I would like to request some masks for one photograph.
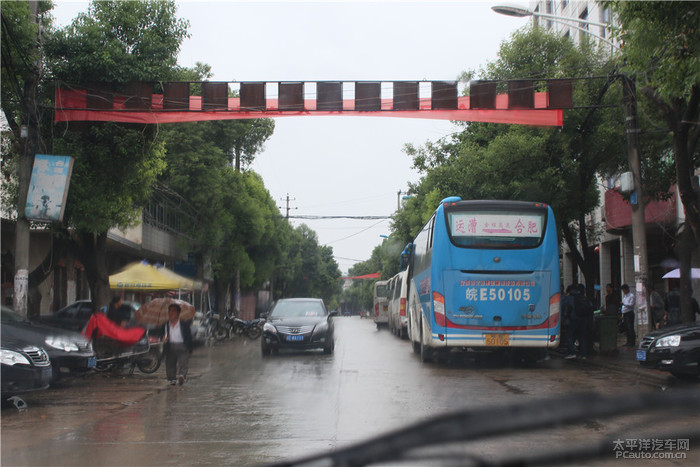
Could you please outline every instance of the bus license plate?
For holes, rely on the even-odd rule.
[[[646,361],[646,351],[644,350],[637,350],[636,353],[636,357],[637,361]]]
[[[509,346],[509,334],[496,334],[490,333],[485,335],[485,346]]]
[[[290,335],[292,336],[287,336],[287,341],[303,341],[304,337],[305,336],[299,335]]]

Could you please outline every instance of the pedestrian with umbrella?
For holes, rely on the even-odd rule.
[[[168,307],[168,320],[163,327],[164,343],[163,352],[165,356],[166,370],[166,375],[168,382],[172,385],[178,384],[183,385],[186,380],[188,368],[189,357],[193,349],[193,345],[190,324],[180,319],[181,307],[175,303],[171,303]]]

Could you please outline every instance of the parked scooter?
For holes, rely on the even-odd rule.
[[[141,327],[124,328],[111,321],[103,313],[94,313],[82,333],[88,338],[92,340],[97,359],[96,370],[100,371],[128,369],[129,374],[133,374],[135,367],[144,373],[154,373],[160,366],[162,358],[163,343],[159,337],[150,335],[146,329]]]

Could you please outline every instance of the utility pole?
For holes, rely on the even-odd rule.
[[[22,108],[23,120],[20,133],[20,150],[18,170],[18,189],[17,218],[15,230],[15,268],[13,306],[16,311],[23,316],[27,316],[28,310],[28,288],[29,266],[30,236],[30,221],[26,218],[25,211],[34,156],[39,146],[39,117],[37,97],[37,93],[41,62],[40,54],[37,55],[32,74],[24,83],[24,94],[22,98]],[[39,7],[37,1],[29,1],[31,20],[37,27],[37,36],[36,47],[40,49],[41,45],[41,31],[38,13]]]
[[[630,196],[630,203],[632,211],[632,226],[634,257],[635,295],[635,331],[638,338],[647,334],[650,330],[649,312],[646,291],[648,276],[647,244],[645,218],[645,203],[643,198],[639,146],[639,129],[637,117],[636,86],[633,79],[625,75],[620,75],[623,87],[623,101],[625,105],[625,125],[627,136],[628,160],[634,183],[633,191]]]
[[[289,221],[289,217],[290,209],[298,209],[296,208],[290,208],[290,201],[294,201],[295,199],[296,198],[292,198],[290,199],[289,195],[287,192],[286,201],[286,214],[285,218],[288,222]],[[285,199],[282,199],[282,201],[285,201]]]

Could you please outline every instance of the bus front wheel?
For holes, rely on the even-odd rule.
[[[422,333],[422,331],[421,330],[420,347],[420,359],[422,363],[430,362],[432,359],[433,350],[429,347],[425,345]]]

